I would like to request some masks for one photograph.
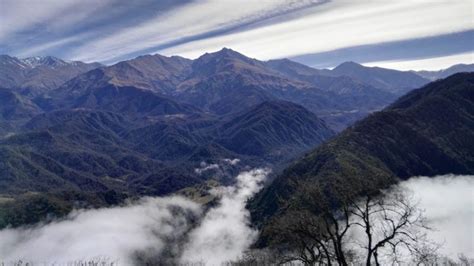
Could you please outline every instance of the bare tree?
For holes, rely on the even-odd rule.
[[[352,204],[349,211],[352,218],[352,223],[360,228],[365,234],[365,244],[364,248],[366,252],[366,265],[371,265],[373,261],[376,265],[380,265],[380,261],[379,257],[382,252],[387,256],[391,256],[396,262],[401,255],[399,251],[407,251],[411,254],[421,254],[421,247],[427,248],[428,241],[426,235],[426,229],[429,229],[427,225],[422,211],[417,207],[417,203],[406,192],[399,190],[392,190],[387,193],[382,193],[376,197],[366,196],[361,200]]]
[[[283,262],[294,260],[299,261],[307,265],[312,265],[316,264],[321,265],[348,265],[348,261],[347,256],[350,255],[350,251],[344,249],[344,241],[349,229],[352,225],[350,219],[349,205],[342,201],[338,202],[339,208],[335,208],[335,202],[324,193],[324,188],[314,184],[305,184],[300,186],[300,193],[294,198],[290,207],[291,211],[276,219],[266,233],[270,237],[272,246],[280,250],[283,255]]]
[[[275,220],[266,233],[270,237],[272,246],[280,251],[285,261],[297,260],[307,265],[323,264],[328,265],[347,265],[354,260],[355,246],[350,247],[348,235],[354,230],[364,237],[358,241],[359,252],[363,250],[364,264],[369,265],[380,265],[381,255],[397,263],[402,251],[419,256],[433,254],[436,246],[430,244],[426,236],[427,227],[423,213],[409,195],[403,191],[397,190],[371,192],[362,197],[358,197],[350,194],[350,190],[344,187],[335,194],[331,194],[328,189],[315,183],[311,184],[305,183],[291,202],[287,212]]]
[[[277,250],[281,258],[280,263],[285,263],[293,261],[299,261],[306,265],[323,264],[331,265],[335,255],[334,250],[329,242],[330,240],[320,217],[313,215],[306,211],[295,211],[278,219],[272,226],[270,230],[272,237],[272,245],[279,248]]]

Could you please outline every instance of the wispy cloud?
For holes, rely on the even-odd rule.
[[[403,60],[394,60],[382,61],[368,62],[363,65],[370,66],[376,66],[395,69],[406,70],[438,70],[447,68],[456,64],[464,63],[465,64],[474,64],[474,52],[468,52],[454,55],[437,57],[425,59]]]
[[[313,7],[310,11],[306,10],[301,18],[252,29],[243,32],[233,33],[188,43],[160,51],[165,54],[177,54],[192,58],[199,56],[203,51],[216,50],[223,46],[228,46],[249,55],[262,59],[293,56],[317,52],[331,51],[340,48],[423,37],[473,29],[472,11],[473,1],[334,1],[318,7]]]
[[[25,32],[32,33],[27,30],[36,29],[40,29],[45,33],[51,34],[57,32],[68,30],[77,23],[85,20],[93,13],[109,4],[112,0],[103,0],[99,1],[87,0],[83,1],[67,0],[51,0],[39,1],[17,0],[0,0],[0,15],[1,19],[0,28],[0,40],[5,43],[9,39],[13,39]]]
[[[384,64],[390,62],[390,68],[405,69],[411,65],[415,69],[422,67],[437,69],[448,67],[453,64],[469,62],[469,58],[465,57],[470,53],[474,53],[473,49],[474,45],[474,30],[465,31],[405,40],[379,43],[358,46],[354,46],[323,52],[314,53],[291,57],[292,60],[318,68],[325,67],[334,67],[341,63],[341,59],[361,63],[375,64],[379,62]],[[459,61],[451,61],[452,64],[446,65],[448,61],[441,58],[448,57],[460,59]],[[426,64],[413,64],[413,60],[425,60]],[[443,60],[435,60],[439,58]]]
[[[114,59],[123,55],[146,49],[157,47],[195,36],[220,30],[238,29],[237,27],[248,23],[253,22],[314,4],[320,2],[316,0],[297,0],[287,1],[283,0],[267,1],[245,1],[241,2],[233,1],[225,1],[207,0],[187,4],[177,7],[169,12],[161,13],[147,21],[133,27],[127,28],[115,34],[96,40],[92,43],[79,48],[73,52],[72,56],[77,59],[87,61],[94,60],[105,61]]]
[[[209,0],[195,1],[191,0],[133,1],[111,0],[92,1],[56,0],[37,1],[17,0],[0,0],[0,52],[23,56],[51,54],[68,59],[109,63],[127,59],[146,53],[161,53],[167,55],[178,55],[194,58],[204,53],[230,47],[252,57],[263,59],[290,57],[320,53],[329,53],[348,48],[439,36],[474,29],[473,12],[474,0],[430,1],[367,1],[323,0],[227,1]],[[438,57],[460,53],[458,48],[451,50],[448,42],[435,53],[426,53],[424,57]],[[364,62],[375,61],[363,57],[366,51],[350,50],[361,55]],[[342,61],[347,59],[335,53],[331,55]],[[388,55],[376,61],[394,60]],[[466,47],[474,45],[468,42],[458,42]],[[413,59],[414,55],[410,53],[405,60]],[[402,45],[399,50],[405,49]]]
[[[57,0],[35,1],[21,0],[17,1],[7,0],[0,0],[0,40],[1,38],[0,49],[2,53],[29,56],[36,52],[47,53],[70,59],[71,50],[90,43],[97,39],[114,34],[126,28],[130,28],[147,20],[161,12],[166,12],[177,6],[185,4],[192,0],[164,0],[158,1],[150,0],[134,1],[112,0],[87,0],[83,1],[69,0]]]
[[[61,39],[48,42],[34,46],[30,48],[26,48],[21,50],[20,51],[17,55],[17,56],[22,57],[27,57],[33,55],[41,54],[45,51],[47,51],[57,47],[59,47],[70,44],[70,43],[77,42],[83,39],[87,33],[84,33],[69,37],[68,37]]]

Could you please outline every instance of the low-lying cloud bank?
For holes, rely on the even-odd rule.
[[[401,195],[409,206],[413,207],[412,217],[407,219],[412,224],[399,231],[410,232],[399,239],[406,236],[412,248],[416,246],[425,252],[426,259],[433,263],[436,255],[439,264],[450,260],[459,262],[459,257],[464,256],[470,259],[474,259],[473,227],[474,221],[474,175],[442,175],[432,177],[421,176],[412,178],[401,182],[385,192],[386,202],[384,207],[389,212],[379,212],[379,207],[374,203],[371,214],[372,232],[372,240],[376,243],[384,238],[386,227],[391,233],[390,224],[383,215],[387,215],[397,223],[402,220],[397,214],[393,214],[392,210],[399,214],[404,213],[403,206],[396,196]],[[382,265],[393,264],[395,259],[404,266],[418,263],[421,258],[419,254],[411,253],[404,244],[397,246],[397,252],[395,256],[390,245],[386,245],[379,249],[378,258]],[[351,226],[345,248],[352,250],[356,256],[355,264],[364,263],[366,256],[367,237],[365,227]],[[361,222],[360,218],[352,215],[351,222]],[[423,222],[416,222],[419,213],[424,217]],[[393,199],[397,205],[390,205]]]
[[[208,265],[219,265],[223,262],[237,259],[253,242],[258,233],[249,227],[249,214],[245,207],[245,201],[259,190],[269,171],[265,169],[255,169],[238,174],[236,186],[218,188],[211,192],[221,197],[220,201],[216,206],[204,213],[203,206],[181,197],[145,198],[125,206],[92,210],[76,210],[63,220],[19,229],[5,229],[0,232],[0,258],[7,263],[20,260],[46,264],[63,263],[100,258],[123,265],[130,265],[136,262],[137,258],[144,260],[171,260],[175,263],[182,262],[204,262]]]
[[[79,210],[72,213],[64,220],[55,222],[45,225],[39,225],[31,228],[15,229],[8,229],[0,231],[0,257],[6,263],[18,260],[50,264],[54,262],[63,263],[81,260],[88,260],[100,257],[127,265],[132,264],[135,253],[145,251],[158,254],[170,244],[171,240],[179,238],[190,226],[188,222],[192,216],[196,217],[202,212],[199,205],[180,197],[170,197],[168,198],[145,198],[135,203],[123,207],[107,208],[92,210]]]
[[[17,229],[7,229],[0,231],[0,258],[7,263],[20,260],[49,265],[78,261],[86,261],[99,258],[122,265],[133,265],[138,259],[149,262],[158,261],[173,264],[199,262],[208,265],[217,265],[237,259],[249,248],[259,233],[249,226],[249,214],[245,207],[246,200],[260,190],[263,182],[270,171],[266,169],[254,169],[239,174],[233,187],[219,187],[210,192],[220,197],[220,203],[205,212],[203,206],[181,197],[147,198],[119,207],[90,210],[76,210],[65,219],[46,224]],[[474,176],[445,175],[434,177],[415,177],[398,185],[403,189],[412,191],[415,199],[419,200],[419,207],[426,210],[425,214],[435,231],[430,233],[430,238],[443,244],[440,253],[455,258],[461,253],[474,258],[473,230],[474,218]]]
[[[439,243],[443,244],[439,251],[444,255],[455,258],[461,253],[471,258],[474,258],[474,175],[445,175],[433,177],[415,177],[401,183],[400,187],[413,191],[415,199],[420,199],[419,207],[425,210],[425,215],[428,220],[430,226],[436,230],[429,234],[430,238]]]

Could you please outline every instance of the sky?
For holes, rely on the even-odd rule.
[[[0,53],[21,57],[52,55],[63,59],[110,64],[145,54],[178,55],[193,59],[207,52],[212,52],[227,47],[261,60],[288,58],[318,68],[333,67],[345,61],[354,61],[368,65],[375,65],[399,69],[432,70],[444,68],[457,63],[474,63],[474,0],[358,0],[184,0],[144,0],[136,1],[114,0],[0,0]]]

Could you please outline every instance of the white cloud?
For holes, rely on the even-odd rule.
[[[79,22],[87,18],[93,12],[107,5],[111,0],[103,0],[99,1],[89,0],[82,1],[68,0],[50,0],[40,1],[18,0],[0,0],[0,40],[5,42],[9,39],[14,39],[14,35],[31,27],[40,26],[50,34],[57,33],[63,29],[70,27]]]
[[[224,161],[224,162],[229,164],[233,166],[237,165],[240,161],[240,159],[236,158],[232,159],[227,158],[222,160]]]
[[[60,49],[62,55],[75,60],[111,62],[134,53],[171,43],[190,37],[235,27],[234,31],[210,34],[199,39],[156,51],[168,55],[180,55],[186,57],[195,58],[206,52],[219,50],[224,46],[232,48],[247,55],[261,59],[277,58],[324,52],[342,48],[427,37],[474,29],[473,12],[474,0],[409,1],[356,1],[336,0],[325,3],[321,0],[285,0],[243,1],[231,0],[227,1],[209,0],[198,1],[176,6],[165,12],[156,11],[156,15],[138,24],[133,20],[114,24],[116,14],[125,15],[113,11],[122,8],[112,4],[112,0],[93,1],[53,0],[40,1],[14,0],[0,0],[0,39],[8,46],[13,46],[8,40],[15,40],[15,34],[36,25],[42,25],[43,29],[38,36],[31,36],[32,40],[39,36],[42,42],[19,48],[12,48],[15,55],[29,56],[38,53],[54,52]],[[71,31],[105,16],[111,25],[96,25],[78,34],[83,37],[71,35]],[[257,22],[251,27],[239,27],[250,22]],[[272,17],[271,21],[261,22],[262,19]],[[98,10],[109,10],[112,12],[95,12]],[[401,62],[399,67],[406,67]]]
[[[158,45],[203,33],[236,25],[286,11],[300,8],[318,1],[316,0],[297,0],[287,1],[283,0],[267,1],[228,1],[206,0],[204,1],[198,1],[175,8],[165,13],[158,13],[157,16],[139,25],[127,28],[83,46],[74,51],[72,55],[76,60],[89,61],[102,61],[109,60],[122,55],[157,46]]]
[[[21,260],[26,261],[50,264],[54,262],[65,263],[80,260],[86,260],[98,257],[104,257],[123,265],[131,265],[134,252],[139,251],[146,251],[158,253],[168,244],[165,240],[184,233],[189,227],[187,216],[200,214],[201,209],[199,205],[179,197],[171,197],[169,198],[145,198],[137,203],[121,207],[74,211],[64,220],[58,221],[45,225],[39,225],[33,228],[13,229],[5,229],[0,232],[0,258],[5,262]]]
[[[474,25],[472,9],[474,4],[474,0],[456,0],[454,1],[335,1],[306,10],[304,16],[290,20],[244,31],[191,42],[169,48],[158,52],[168,55],[179,55],[194,58],[207,51],[214,51],[226,46],[253,57],[264,59],[295,56],[305,54],[328,51],[348,47],[432,36],[473,29]]]
[[[470,258],[474,258],[474,244],[473,240],[474,232],[473,226],[474,222],[474,176],[462,175],[442,175],[431,177],[413,177],[398,184],[394,190],[390,190],[387,196],[391,196],[390,192],[394,192],[399,193],[401,189],[410,201],[423,215],[426,218],[427,224],[432,230],[426,230],[419,228],[412,228],[406,230],[417,231],[427,234],[427,240],[433,247],[441,245],[436,254],[442,257],[446,256],[452,259],[456,260],[460,254],[465,255]],[[364,258],[366,250],[361,248],[367,246],[367,240],[364,232],[359,226],[351,227],[348,240],[348,246],[357,252],[361,258]],[[403,245],[397,252],[399,261],[410,264],[409,263],[413,258]],[[379,258],[387,264],[391,261],[390,257],[385,256],[391,253],[390,247],[386,247],[379,252]],[[374,223],[373,231],[375,235],[373,239],[377,239],[377,232],[381,232],[378,224]],[[374,221],[379,221],[375,213],[373,216]]]
[[[155,259],[160,259],[164,250],[172,251],[175,258],[182,262],[204,262],[208,265],[216,265],[237,259],[247,250],[255,239],[258,232],[249,226],[249,214],[245,207],[246,200],[260,190],[263,182],[270,171],[266,169],[256,169],[240,173],[236,178],[236,186],[220,187],[211,192],[220,197],[219,203],[204,213],[202,206],[181,197],[144,198],[139,201],[120,207],[75,211],[65,219],[46,224],[16,229],[5,229],[0,231],[0,258],[5,262],[21,260],[42,263],[63,263],[96,258],[107,258],[122,265],[132,265],[136,254]],[[464,176],[447,175],[432,177],[414,177],[398,185],[413,192],[414,199],[420,199],[419,207],[425,210],[425,215],[436,230],[428,235],[433,239],[444,244],[439,253],[456,259],[459,252],[474,258],[474,243],[472,242],[474,218],[474,176]]]
[[[191,232],[189,242],[185,247],[182,257],[182,263],[201,261],[206,262],[206,265],[220,265],[225,262],[237,259],[242,256],[244,251],[248,249],[257,236],[258,232],[249,227],[249,214],[245,207],[246,201],[253,195],[261,189],[264,180],[269,172],[269,170],[263,169],[257,169],[242,173],[237,176],[237,183],[236,187],[226,187],[218,189],[213,192],[221,195],[221,200],[219,205],[208,212],[201,223],[198,228]]]
[[[61,39],[49,42],[22,50],[16,55],[19,57],[27,57],[31,55],[37,55],[43,53],[43,52],[56,47],[68,44],[74,42],[82,40],[87,34],[88,33],[84,34],[81,34]]]
[[[202,260],[209,265],[238,258],[251,244],[257,233],[249,227],[249,214],[245,207],[245,201],[259,190],[269,170],[256,169],[240,173],[236,178],[236,186],[216,188],[213,192],[221,198],[217,206],[210,209],[207,213],[203,213],[203,206],[181,197],[145,198],[121,207],[106,208],[91,210],[76,210],[65,219],[46,224],[40,224],[35,226],[15,229],[5,229],[0,231],[0,264],[12,262],[20,260],[37,264],[56,265],[63,265],[77,261],[89,261],[96,258],[104,258],[122,265],[133,265],[137,254],[146,259],[156,260],[180,258],[181,261],[191,261]],[[163,251],[171,251],[171,256],[167,256]],[[188,244],[183,243],[188,238]]]
[[[466,64],[470,64],[474,63],[474,50],[473,52],[457,54],[454,55],[437,57],[424,59],[406,60],[380,61],[363,63],[363,65],[368,66],[377,66],[387,68],[402,70],[438,70],[447,68],[453,65],[462,63]]]
[[[32,1],[0,0],[0,16],[1,20],[0,27],[0,40],[3,40],[11,34],[22,30],[31,25],[45,21],[53,16],[57,16],[63,10],[72,4],[72,1],[50,1],[49,3],[45,3],[38,1]],[[47,9],[42,7],[43,4],[49,7]]]
[[[473,240],[474,232],[474,176],[444,175],[446,176],[426,177],[414,177],[402,183],[399,185],[414,192],[414,196],[420,200],[420,208],[424,209],[431,226],[437,230],[430,232],[429,236],[436,241],[444,244],[439,252],[455,259],[459,253],[463,253],[474,259],[474,244]]]
[[[207,171],[219,169],[219,165],[217,164],[208,164],[205,162],[201,162],[200,164],[200,168],[195,168],[195,173],[198,174],[202,174],[202,173]]]

